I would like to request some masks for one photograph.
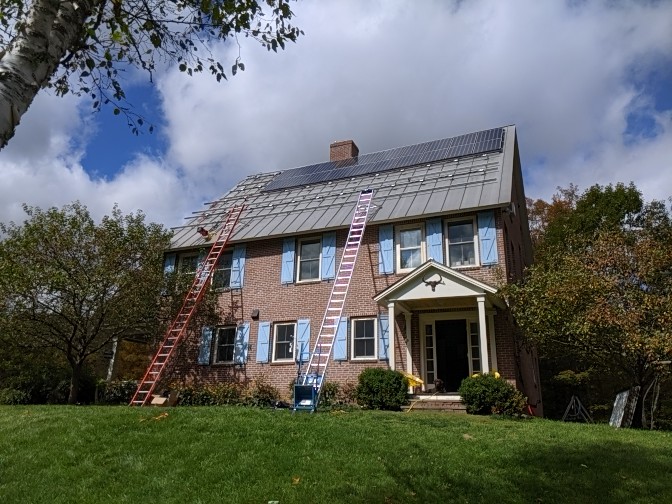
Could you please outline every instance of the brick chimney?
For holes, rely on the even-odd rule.
[[[340,161],[349,160],[353,158],[357,158],[359,150],[354,141],[350,140],[343,141],[334,142],[330,144],[330,161]]]

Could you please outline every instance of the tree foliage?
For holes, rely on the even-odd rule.
[[[10,0],[0,2],[0,148],[4,147],[14,133],[14,129],[41,87],[52,87],[59,96],[70,92],[91,96],[94,110],[111,103],[115,115],[123,114],[134,133],[143,125],[143,119],[127,104],[120,75],[128,69],[136,68],[146,72],[150,79],[159,66],[174,64],[188,75],[205,71],[219,81],[246,69],[239,54],[231,66],[216,59],[210,51],[210,42],[231,40],[239,45],[240,37],[254,39],[270,50],[284,49],[288,41],[295,42],[302,32],[291,24],[293,14],[286,0],[80,0],[76,2],[57,0]]]
[[[145,217],[141,212],[122,215],[117,206],[97,224],[83,205],[75,203],[61,209],[53,208],[44,211],[39,208],[24,206],[28,219],[22,224],[0,224],[0,231],[6,236],[0,244],[0,338],[4,344],[27,348],[48,347],[62,354],[72,370],[69,402],[76,402],[83,370],[88,360],[114,339],[140,334],[152,334],[161,329],[158,323],[160,312],[159,299],[164,287],[162,259],[170,235],[161,225],[145,222]]]
[[[515,317],[528,340],[538,345],[544,355],[554,357],[572,357],[586,366],[603,372],[628,376],[629,385],[646,386],[661,369],[660,363],[672,359],[672,222],[670,213],[662,202],[655,201],[645,204],[635,186],[593,186],[579,196],[575,188],[562,192],[548,206],[538,205],[546,219],[536,236],[535,264],[528,269],[522,282],[504,288]]]

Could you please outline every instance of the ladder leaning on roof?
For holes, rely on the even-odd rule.
[[[201,300],[218,261],[230,238],[245,205],[231,207],[227,212],[225,220],[205,260],[199,264],[192,284],[186,295],[181,309],[169,328],[139,385],[130,403],[131,406],[140,406],[148,404],[151,400],[152,394],[171,356],[185,334],[188,324],[196,308]]]
[[[316,411],[327,367],[332,351],[336,334],[345,303],[357,256],[363,237],[373,194],[372,188],[361,192],[359,196],[342,256],[334,281],[323,320],[305,373],[299,376],[294,391],[294,410],[305,410]]]

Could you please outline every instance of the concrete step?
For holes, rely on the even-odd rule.
[[[411,396],[409,399],[409,404],[403,407],[404,410],[422,410],[443,411],[457,413],[466,413],[466,407],[460,399],[436,396],[430,396],[426,397],[422,396]]]

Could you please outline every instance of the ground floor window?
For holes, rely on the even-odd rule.
[[[294,356],[296,328],[295,323],[274,324],[273,353],[273,362],[294,361]]]
[[[352,347],[352,353],[353,359],[371,359],[376,358],[376,344],[377,340],[376,335],[376,318],[364,318],[362,319],[354,319],[351,321]]]
[[[234,363],[234,353],[236,328],[232,325],[227,327],[222,327],[216,328],[215,347],[215,356],[214,363]]]

